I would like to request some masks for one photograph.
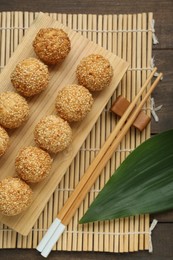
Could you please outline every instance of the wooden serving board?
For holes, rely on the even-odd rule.
[[[55,113],[54,108],[54,102],[58,92],[65,84],[77,83],[75,72],[77,66],[82,58],[92,53],[98,53],[108,58],[114,69],[114,75],[110,86],[101,92],[94,95],[94,104],[92,110],[82,122],[78,123],[72,124],[73,136],[73,141],[69,148],[55,156],[50,176],[45,180],[38,184],[31,185],[34,192],[34,197],[32,205],[23,213],[17,216],[11,217],[5,217],[0,214],[0,221],[13,229],[23,235],[27,235],[35,223],[55,189],[65,173],[99,116],[128,68],[128,63],[115,55],[58,22],[44,14],[40,13],[31,25],[21,43],[17,48],[6,66],[3,70],[0,76],[1,87],[0,92],[10,90],[14,91],[10,81],[10,74],[18,62],[28,57],[36,57],[32,47],[32,42],[39,29],[45,27],[54,27],[63,28],[68,34],[71,41],[72,48],[66,60],[60,65],[50,69],[50,83],[48,88],[38,96],[28,99],[30,110],[30,116],[28,120],[24,125],[17,129],[9,132],[11,141],[10,147],[5,155],[0,160],[0,180],[8,176],[15,176],[14,162],[17,154],[20,148],[30,145],[34,145],[33,135],[33,131],[36,124],[43,116]]]

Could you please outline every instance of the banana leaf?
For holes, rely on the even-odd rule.
[[[125,217],[148,213],[155,213],[173,209],[173,130],[170,130],[152,137],[140,145],[129,155],[115,172],[100,192],[80,221],[80,223],[85,223],[97,221],[109,220],[117,218]]]

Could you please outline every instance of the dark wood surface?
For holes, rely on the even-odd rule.
[[[54,0],[24,0],[26,1],[18,0],[9,1],[5,0],[0,0],[0,12],[5,11],[29,11],[33,12],[38,11],[46,12],[69,13],[114,14],[122,14],[146,12],[153,12],[156,23],[155,29],[159,40],[159,44],[153,47],[153,52],[158,69],[164,73],[164,78],[153,94],[157,105],[163,104],[162,110],[158,112],[159,118],[159,122],[157,123],[152,120],[152,134],[156,134],[163,131],[173,128],[173,0],[144,0],[102,0],[98,1],[88,0],[66,0],[62,1]],[[49,259],[55,259],[64,260],[69,259],[73,260],[106,259],[122,259],[138,259],[138,258],[147,260],[149,259],[162,260],[173,259],[173,211],[165,213],[152,215],[152,218],[156,218],[159,222],[153,232],[152,238],[154,250],[152,254],[144,251],[135,253],[116,254],[106,253],[82,252],[52,252],[49,257]],[[36,250],[14,249],[8,249],[0,250],[0,259],[43,259]]]

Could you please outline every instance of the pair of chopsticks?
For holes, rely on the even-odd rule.
[[[56,218],[51,225],[37,247],[37,249],[41,254],[42,256],[47,257],[55,244],[69,223],[76,211],[91,188],[92,186],[111,157],[128,131],[152,92],[155,88],[162,77],[162,73],[160,73],[147,92],[139,104],[137,105],[139,99],[148,85],[155,73],[158,68],[154,68],[150,75],[123,115],[112,132],[91,164],[88,168],[73,192],[68,199],[63,207],[58,214]]]

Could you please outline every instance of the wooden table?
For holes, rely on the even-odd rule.
[[[0,12],[5,11],[29,11],[33,12],[38,11],[46,12],[69,13],[80,13],[103,14],[118,14],[148,12],[153,12],[156,23],[155,29],[159,40],[159,44],[153,47],[153,52],[158,69],[164,73],[164,78],[155,91],[154,94],[156,105],[163,104],[163,108],[158,112],[159,118],[159,122],[157,123],[152,120],[152,134],[156,134],[169,129],[173,128],[173,75],[172,71],[173,65],[173,1],[171,0],[163,1],[165,0],[156,0],[144,1],[140,0],[136,1],[126,0],[103,0],[98,1],[88,0],[68,0],[62,1],[48,0],[50,1],[40,0],[19,1],[19,0],[10,1],[0,0]],[[156,218],[159,222],[152,235],[153,246],[154,250],[152,254],[144,251],[135,253],[120,254],[85,252],[52,252],[48,259],[84,259],[94,259],[99,258],[100,260],[105,259],[138,259],[140,256],[140,259],[173,259],[173,210],[167,213],[157,214],[151,217]],[[14,249],[5,249],[0,251],[0,259],[43,259],[36,250]]]

